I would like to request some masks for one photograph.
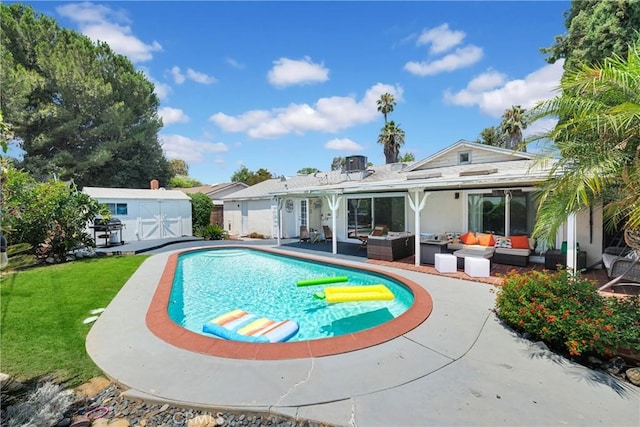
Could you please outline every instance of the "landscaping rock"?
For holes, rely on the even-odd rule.
[[[25,386],[20,382],[15,379],[9,375],[4,373],[0,373],[0,389],[2,389],[3,393],[11,393],[18,392],[24,390]]]
[[[633,384],[637,386],[640,386],[640,369],[639,367],[635,367],[633,368],[627,369],[625,373],[629,381]]]
[[[103,377],[94,377],[90,381],[79,386],[77,390],[77,394],[83,397],[92,397],[96,395],[110,385],[112,384],[107,378]]]
[[[607,372],[613,375],[617,375],[620,374],[625,366],[625,360],[620,357],[613,357],[605,363],[604,368]]]

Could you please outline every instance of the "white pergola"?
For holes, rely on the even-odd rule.
[[[429,187],[419,183],[412,185],[406,181],[401,182],[358,185],[340,188],[336,187],[330,188],[309,188],[273,194],[277,201],[277,227],[278,233],[276,245],[280,245],[281,223],[281,211],[284,197],[306,198],[319,197],[325,198],[332,215],[332,230],[336,230],[340,204],[343,198],[350,194],[380,192],[384,190],[397,192],[402,191],[407,192],[408,201],[414,217],[415,251],[415,265],[420,266],[421,248],[420,244],[421,224],[420,217],[430,194]],[[570,214],[567,219],[567,268],[575,273],[577,269],[576,224],[576,214]],[[332,253],[337,255],[337,240],[335,237],[332,241]],[[508,230],[510,220],[508,212],[505,219]],[[510,203],[509,196],[506,203]],[[454,188],[462,188],[458,186]]]

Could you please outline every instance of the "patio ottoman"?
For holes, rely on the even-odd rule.
[[[457,272],[456,258],[453,254],[437,253],[434,256],[435,263],[435,267],[438,272],[445,273],[453,273]]]
[[[490,277],[490,260],[485,258],[479,257],[464,257],[464,269],[465,273],[471,277]]]

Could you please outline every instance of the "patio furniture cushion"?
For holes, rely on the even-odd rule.
[[[493,234],[479,233],[477,233],[476,236],[478,240],[478,244],[484,246],[494,246],[495,242]]]
[[[477,244],[478,240],[474,233],[470,231],[460,236],[460,241],[466,245],[470,245]]]
[[[506,248],[502,248],[496,247],[495,249],[495,253],[498,254],[504,254],[520,256],[529,256],[532,250],[528,249],[524,249]]]
[[[530,249],[530,244],[528,236],[524,235],[520,235],[522,236],[510,236],[511,243],[513,249]]]
[[[497,236],[495,240],[495,247],[498,248],[505,248],[510,249],[512,248],[512,244],[511,240],[507,237],[503,236]]]

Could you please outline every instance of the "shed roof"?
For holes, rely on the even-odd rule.
[[[99,200],[110,199],[139,199],[156,200],[160,199],[165,200],[190,200],[189,196],[181,191],[175,190],[169,190],[157,189],[159,190],[143,189],[113,188],[92,187],[84,187],[82,191],[94,198]]]

